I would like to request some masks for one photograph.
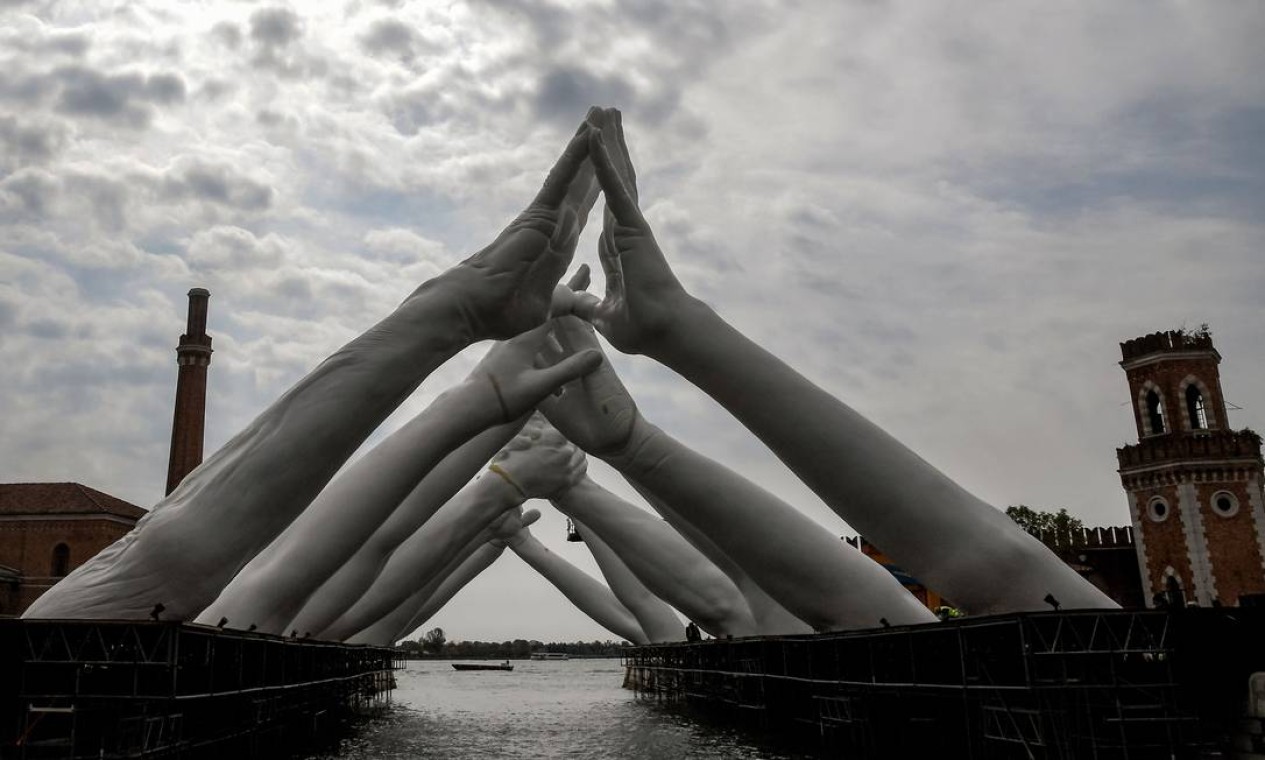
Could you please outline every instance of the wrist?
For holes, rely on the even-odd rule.
[[[634,419],[628,440],[620,450],[603,454],[600,458],[625,475],[634,476],[638,473],[653,469],[662,459],[659,443],[665,438],[662,430],[647,421],[639,413]],[[589,478],[584,480],[596,487]]]
[[[449,269],[422,285],[409,299],[425,294],[428,300],[433,300],[445,323],[453,340],[460,343],[462,348],[487,338],[487,330],[483,329],[477,306],[473,303],[469,291],[478,283],[472,283],[462,263]]]
[[[444,405],[454,414],[465,420],[467,427],[482,430],[513,421],[506,418],[508,412],[496,382],[492,380],[489,374],[476,368],[474,372],[459,383],[439,395],[435,403]]]
[[[512,473],[507,477],[501,473],[506,471],[498,465],[494,464],[489,466],[489,470],[480,477],[478,483],[481,499],[487,507],[487,511],[499,515],[509,509],[516,508],[528,499],[522,490],[513,479]],[[490,469],[497,466],[497,470]]]
[[[709,326],[718,321],[722,321],[716,312],[704,302],[682,290],[678,297],[674,299],[672,305],[664,310],[670,315],[668,326],[662,330],[661,336],[650,345],[646,346],[645,355],[668,366],[678,357],[689,356],[699,338],[707,335]]]

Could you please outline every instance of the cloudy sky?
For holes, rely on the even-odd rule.
[[[621,107],[648,217],[686,286],[753,337],[994,505],[1064,507],[1093,525],[1128,522],[1113,449],[1135,437],[1117,342],[1157,330],[1209,323],[1221,355],[1233,426],[1265,428],[1265,266],[1265,6],[1254,2],[927,3],[770,1],[715,4],[699,2],[470,2],[0,2],[0,481],[79,481],[147,507],[162,497],[176,368],[173,354],[190,286],[209,288],[214,342],[206,448],[214,450],[331,351],[379,319],[418,284],[489,241],[526,201],[590,103]],[[647,416],[706,453],[742,470],[841,535],[850,531],[735,422],[677,377],[643,359],[617,361]],[[461,639],[609,639],[510,555],[431,621]],[[476,346],[436,373],[380,432],[392,431],[468,370],[486,346]],[[584,548],[562,542],[562,519],[548,511],[535,533],[566,557],[591,570]],[[576,258],[596,262],[587,232]]]

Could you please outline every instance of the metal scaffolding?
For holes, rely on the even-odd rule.
[[[172,622],[110,621],[0,620],[0,760],[72,760],[79,758],[222,757],[234,750],[253,755],[322,733],[352,714],[388,704],[397,662],[395,650],[285,637]]]
[[[763,637],[638,647],[625,657],[629,683],[645,699],[685,702],[739,716],[743,723],[791,733],[851,752],[848,757],[913,756],[933,750],[945,755],[996,758],[1117,758],[1186,757],[1228,746],[1243,711],[1250,673],[1265,671],[1265,616],[1257,609],[1192,609],[1173,611],[1074,611],[956,619],[937,624],[807,636]]]

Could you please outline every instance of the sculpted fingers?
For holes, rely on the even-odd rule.
[[[534,202],[547,207],[558,207],[567,197],[573,182],[581,172],[582,167],[590,149],[588,137],[592,130],[586,121],[581,125],[548,175]]]
[[[614,129],[621,161],[624,179],[635,201],[639,199],[635,168],[632,162],[625,138],[622,123],[622,113],[616,109],[611,109],[614,113]]]
[[[589,133],[590,149],[599,182],[606,199],[607,207],[620,225],[635,228],[644,227],[644,221],[635,199],[625,184],[605,142],[601,132],[594,130]]]
[[[583,291],[587,289],[591,280],[591,271],[588,264],[581,264],[577,271],[567,283],[566,286],[570,291]]]

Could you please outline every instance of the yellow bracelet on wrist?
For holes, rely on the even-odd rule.
[[[506,470],[497,464],[493,463],[488,466],[488,469],[502,478],[524,499],[530,498],[526,492],[520,487]]]

